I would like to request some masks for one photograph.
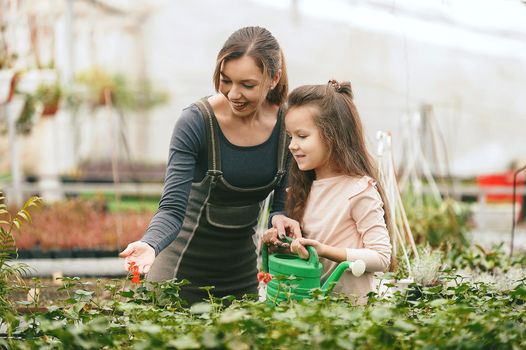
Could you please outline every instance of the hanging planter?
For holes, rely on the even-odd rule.
[[[59,104],[62,96],[62,90],[59,84],[53,84],[51,85],[40,85],[37,89],[35,95],[35,99],[43,105],[42,112],[43,117],[55,115],[59,108]]]
[[[17,81],[19,77],[19,73],[12,69],[0,69],[0,104],[4,104],[10,102],[14,94]]]
[[[27,99],[26,104],[31,103],[42,106],[41,113],[42,116],[52,116],[57,112],[62,94],[62,90],[58,82],[57,72],[52,69],[39,69],[37,70],[31,70],[26,72],[21,75],[20,80],[17,84],[16,92],[26,96]],[[31,110],[31,112],[34,112],[34,106]]]
[[[110,104],[118,108],[125,110],[129,110],[148,109],[167,102],[168,96],[165,92],[155,89],[149,81],[130,82],[126,77],[120,74],[112,74],[105,71],[100,68],[94,68],[81,72],[76,77],[76,81],[78,85],[84,88],[84,99],[91,105],[97,107],[108,105]]]
[[[13,86],[13,90],[17,94],[24,97],[24,106],[20,115],[17,121],[17,131],[22,134],[30,134],[38,116],[47,117],[55,115],[59,108],[60,102],[64,94],[62,88],[58,83],[57,72],[51,69],[41,69],[39,70],[33,70],[22,73],[16,73],[14,78],[15,82]],[[16,92],[14,88],[16,84]]]

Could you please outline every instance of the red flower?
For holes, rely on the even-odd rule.
[[[131,282],[133,284],[139,284],[141,283],[139,269],[137,265],[133,261],[128,263],[129,267],[128,268],[129,271],[132,275],[133,276]]]
[[[270,273],[266,272],[259,272],[257,275],[258,282],[264,282],[262,283],[268,284],[272,279],[272,277]]]

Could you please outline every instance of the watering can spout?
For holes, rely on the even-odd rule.
[[[365,263],[361,260],[357,260],[353,262],[345,261],[340,263],[326,281],[321,288],[324,294],[329,293],[339,280],[346,269],[350,269],[354,276],[359,277],[365,272]]]

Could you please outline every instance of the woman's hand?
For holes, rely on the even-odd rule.
[[[272,217],[272,227],[277,230],[277,236],[281,238],[287,235],[296,238],[301,238],[302,236],[301,230],[299,222],[284,215],[276,215]]]
[[[125,270],[128,271],[130,262],[135,262],[135,264],[139,269],[139,273],[143,274],[147,273],[150,269],[155,259],[155,250],[151,246],[144,242],[137,241],[129,244],[126,249],[119,254],[120,257],[125,258]]]
[[[309,259],[309,253],[305,246],[311,246],[315,249],[319,256],[323,256],[323,250],[324,244],[320,243],[320,242],[315,240],[302,238],[298,238],[293,241],[290,246],[290,251],[297,254],[303,259]]]

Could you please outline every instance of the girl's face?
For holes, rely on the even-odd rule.
[[[220,75],[219,91],[228,99],[232,111],[235,116],[242,117],[252,116],[257,110],[261,104],[261,100],[267,95],[268,90],[268,86],[264,86],[264,78],[263,74],[253,58],[249,56],[243,56],[243,57],[227,61],[228,62],[222,64]]]
[[[329,149],[322,138],[322,136],[314,120],[320,113],[318,107],[312,105],[296,106],[289,109],[286,115],[285,122],[286,130],[291,138],[289,149],[298,165],[299,169],[303,171],[314,170],[316,175],[316,179],[321,179],[337,175],[332,169],[329,163]]]

